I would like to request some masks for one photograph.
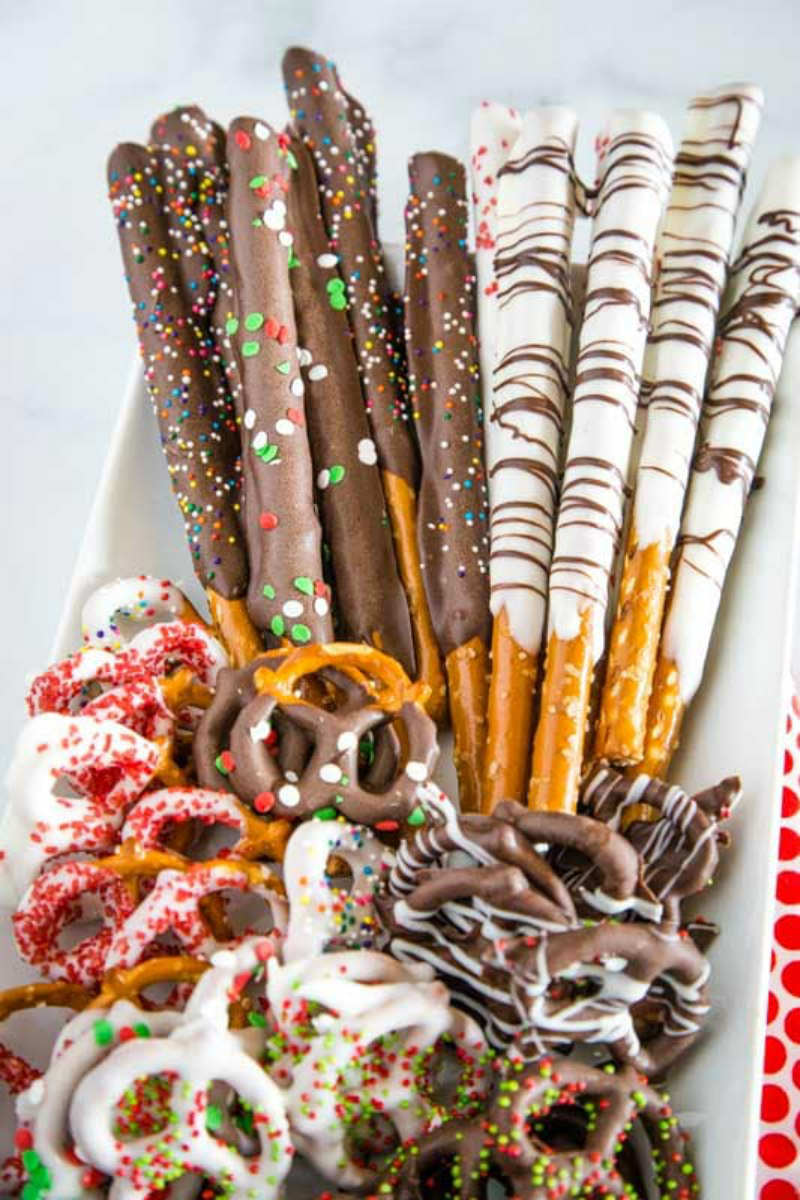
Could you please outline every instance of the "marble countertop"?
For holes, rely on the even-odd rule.
[[[678,138],[686,99],[697,89],[745,78],[762,84],[768,101],[751,179],[757,184],[771,156],[800,149],[800,91],[795,50],[800,22],[796,0],[766,0],[758,7],[736,0],[613,0],[603,6],[578,0],[499,0],[491,7],[466,0],[408,0],[401,6],[364,0],[236,0],[139,0],[136,5],[87,0],[45,0],[37,5],[2,5],[4,144],[7,278],[0,398],[9,426],[2,446],[8,496],[3,534],[7,579],[3,599],[7,635],[1,648],[3,760],[19,723],[25,674],[45,663],[134,350],[134,341],[116,238],[105,194],[104,161],[115,141],[143,139],[154,115],[178,103],[197,102],[223,122],[242,112],[282,121],[285,110],[279,67],[284,47],[300,40],[337,58],[349,86],[369,104],[379,131],[382,234],[386,240],[401,240],[406,158],[415,150],[434,147],[465,157],[470,109],[482,98],[496,98],[523,108],[542,102],[565,102],[578,109],[582,123],[578,168],[591,175],[593,139],[611,107],[645,105],[661,110]]]

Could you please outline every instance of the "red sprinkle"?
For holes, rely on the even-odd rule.
[[[226,773],[232,773],[235,769],[235,761],[231,752],[226,750],[220,754],[220,761]]]
[[[31,1131],[27,1129],[18,1129],[14,1136],[14,1145],[17,1150],[24,1151],[32,1148],[33,1144],[33,1137]]]
[[[393,820],[385,820],[375,824],[374,828],[380,831],[391,832],[396,831],[399,827],[398,821]]]
[[[277,515],[270,511],[265,511],[260,514],[259,521],[261,528],[266,531],[270,531],[275,529],[279,523]]]
[[[257,795],[253,802],[254,809],[260,813],[266,813],[272,810],[276,802],[275,794],[269,791],[265,791]]]
[[[252,145],[252,140],[249,134],[244,130],[241,129],[236,131],[235,136],[236,143],[239,148],[246,151],[250,150]]]

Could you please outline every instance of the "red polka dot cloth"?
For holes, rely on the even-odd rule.
[[[794,696],[787,720],[787,731],[774,938],[765,1049],[759,1151],[759,1183],[758,1200],[800,1200],[800,700]]]

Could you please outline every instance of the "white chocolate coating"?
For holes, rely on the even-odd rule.
[[[496,618],[504,608],[513,640],[533,656],[539,653],[545,624],[548,578],[552,551],[564,406],[567,391],[572,319],[570,261],[576,202],[573,157],[577,127],[576,115],[567,108],[541,108],[525,114],[520,133],[499,176],[494,267],[497,290],[491,298],[495,306],[496,361],[486,419],[487,463],[491,508],[491,609]]]
[[[671,178],[672,143],[663,119],[651,113],[625,110],[615,113],[599,146],[600,187],[595,205],[585,301],[573,399],[573,417],[566,460],[549,586],[549,633],[567,642],[578,636],[584,611],[590,610],[594,662],[602,655],[610,576],[621,531],[624,498],[650,308],[652,258],[657,227]]]
[[[660,654],[677,666],[681,700],[689,702],[700,685],[728,566],[735,546],[766,431],[789,328],[800,304],[800,157],[780,159],[773,164],[749,220],[740,255],[732,267],[730,283],[722,308],[718,354],[713,369],[678,542],[679,552]]]
[[[82,631],[84,644],[104,649],[117,650],[129,640],[116,618],[122,617],[129,621],[150,623],[179,619],[186,607],[186,600],[181,590],[169,580],[160,580],[153,576],[143,575],[115,579],[100,586],[89,596],[82,609]]]
[[[653,302],[651,330],[645,356],[642,391],[647,417],[636,483],[633,516],[636,542],[640,549],[660,541],[671,551],[677,536],[720,303],[726,280],[736,221],[749,160],[760,121],[763,97],[759,89],[746,85],[727,85],[696,97],[690,104],[686,131],[676,158],[676,170],[669,202],[656,247],[658,274]]]
[[[31,719],[22,731],[6,780],[7,799],[0,822],[0,904],[12,906],[31,884],[48,858],[69,852],[107,849],[112,845],[125,808],[139,796],[156,771],[160,752],[155,745],[115,722],[84,716],[71,717],[45,712]],[[92,794],[93,775],[105,769],[119,771],[119,777],[102,796]],[[68,780],[74,795],[56,794],[58,783]]]

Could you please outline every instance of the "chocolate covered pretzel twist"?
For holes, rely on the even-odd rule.
[[[176,500],[184,518],[185,531],[195,570],[206,590],[214,617],[229,636],[231,653],[239,661],[258,645],[240,602],[249,584],[247,557],[241,525],[241,473],[238,432],[233,404],[210,323],[218,292],[218,277],[204,237],[201,220],[172,176],[181,167],[167,163],[160,151],[124,143],[113,151],[108,164],[109,191],[117,227],[147,383],[160,430],[162,444]]]
[[[438,720],[445,711],[445,683],[420,569],[417,530],[418,455],[410,423],[402,339],[396,330],[395,303],[386,275],[382,250],[375,226],[375,143],[372,127],[362,107],[343,88],[334,64],[309,50],[293,46],[284,54],[283,71],[293,124],[311,152],[315,167],[322,213],[332,252],[337,255],[345,288],[330,293],[338,309],[346,310],[357,355],[363,398],[377,452],[401,577],[406,591],[413,629],[418,677],[430,686],[429,709]]]
[[[227,147],[230,170],[228,218],[231,231],[236,314],[227,322],[241,366],[244,398],[242,441],[245,484],[245,523],[251,575],[247,596],[248,611],[257,627],[274,643],[286,639],[295,644],[330,641],[332,634],[329,593],[322,572],[321,532],[313,497],[313,470],[306,426],[304,391],[289,274],[293,238],[287,227],[288,139],[256,119],[239,117],[229,128]]]
[[[376,449],[364,409],[359,376],[347,314],[338,302],[344,287],[338,268],[338,257],[331,252],[320,209],[316,178],[310,152],[299,138],[294,138],[290,147],[294,158],[288,193],[288,225],[294,237],[291,278],[305,384],[308,427],[321,519],[330,551],[337,606],[337,631],[346,640],[371,644],[398,659],[410,674],[414,669],[414,649],[408,605],[397,568],[391,530],[388,523]]]
[[[410,397],[419,438],[422,467],[418,512],[418,534],[425,587],[437,640],[445,659],[462,810],[475,810],[479,803],[489,664],[488,501],[485,477],[475,315],[474,279],[467,246],[467,208],[465,174],[461,164],[446,155],[433,152],[413,156],[409,163],[410,194],[406,209],[405,328]]]

